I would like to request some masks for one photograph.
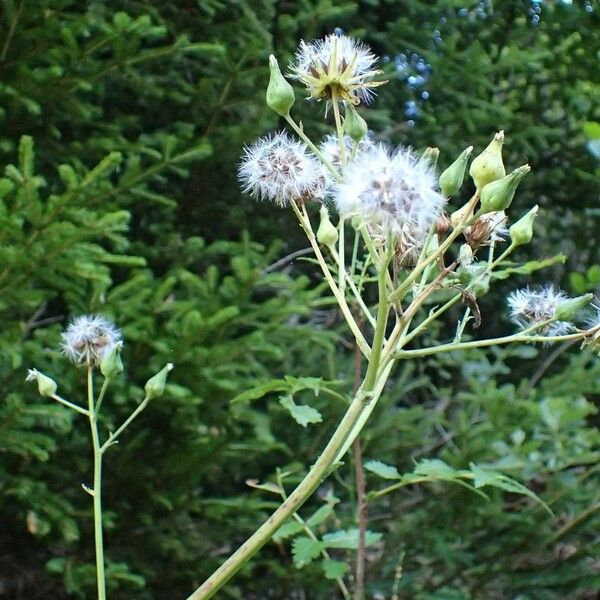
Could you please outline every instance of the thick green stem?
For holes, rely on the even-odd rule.
[[[106,600],[105,576],[103,540],[102,511],[101,495],[102,493],[102,452],[100,446],[95,407],[94,402],[93,373],[92,367],[88,367],[87,378],[88,404],[88,414],[93,446],[94,469],[93,482],[93,490],[92,494],[93,500],[94,524],[96,568],[98,600]]]
[[[382,268],[379,277],[379,290],[380,294],[377,321],[368,369],[363,384],[356,394],[348,409],[327,445],[307,475],[283,503],[236,552],[195,591],[187,600],[205,600],[214,596],[229,580],[272,536],[304,503],[328,474],[333,466],[346,451],[360,432],[361,427],[355,427],[358,422],[365,422],[361,417],[364,412],[370,413],[383,389],[391,368],[392,360],[388,368],[378,377],[379,364],[389,312],[384,276]]]
[[[340,156],[340,162],[343,167],[346,163],[346,147],[343,128],[340,113],[339,107],[338,96],[334,88],[332,88],[332,105],[333,109],[339,148]]]

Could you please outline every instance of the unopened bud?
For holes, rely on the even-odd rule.
[[[583,295],[565,300],[559,303],[555,311],[554,316],[558,321],[569,321],[575,318],[580,311],[584,308],[593,300],[593,293],[588,293]]]
[[[51,397],[55,394],[57,389],[57,385],[55,381],[49,377],[41,373],[35,369],[29,369],[26,377],[26,381],[36,381],[38,386],[38,390],[41,396],[46,397]]]
[[[463,183],[467,164],[473,149],[473,146],[468,146],[460,155],[448,168],[443,171],[439,178],[439,185],[443,196],[447,198],[454,196],[460,189]]]
[[[439,217],[436,224],[436,233],[441,236],[443,236],[449,232],[452,228],[452,223],[450,219],[444,211]]]
[[[502,147],[504,140],[504,132],[500,131],[495,135],[493,139],[483,152],[475,158],[471,164],[469,172],[478,190],[482,190],[488,184],[505,176],[505,170],[502,157]]]
[[[440,152],[438,147],[428,147],[422,155],[421,159],[429,164],[433,168],[436,166]]]
[[[163,394],[168,373],[173,369],[173,363],[167,363],[165,367],[155,375],[148,380],[145,385],[145,391],[147,399],[152,399],[160,396]]]
[[[100,364],[100,371],[105,378],[111,378],[119,374],[123,371],[123,364],[121,360],[120,353],[122,344],[117,342],[110,351],[110,352],[105,355]]]
[[[502,178],[487,184],[481,191],[480,202],[481,200],[481,209],[483,213],[505,210],[511,203],[518,185],[523,177],[531,170],[530,165],[525,165],[516,169],[508,175]]]
[[[321,206],[320,211],[320,223],[317,232],[317,240],[322,244],[328,247],[333,247],[338,239],[338,232],[335,226],[331,222],[329,218],[327,209],[325,206]]]
[[[513,246],[518,246],[528,244],[531,240],[533,236],[533,223],[539,209],[538,205],[535,205],[531,210],[522,217],[509,228],[509,234]]]
[[[281,116],[285,117],[289,115],[289,112],[295,100],[295,96],[293,88],[283,76],[279,68],[278,62],[274,55],[270,55],[269,60],[270,74],[270,78],[266,94],[266,102],[268,106]]]
[[[353,141],[357,143],[361,141],[368,132],[368,126],[366,121],[358,113],[353,105],[348,105],[344,120],[344,130]]]

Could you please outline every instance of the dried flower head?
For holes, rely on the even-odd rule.
[[[363,218],[370,226],[381,230],[383,236],[393,236],[397,245],[397,251],[401,254],[413,254],[421,248],[433,223],[439,219],[446,200],[435,190],[436,180],[434,171],[429,163],[416,156],[410,149],[400,148],[392,152],[382,145],[376,145],[362,153],[346,167],[344,181],[335,185],[334,198],[338,210],[342,215],[356,214]]]
[[[569,299],[564,293],[550,285],[537,290],[526,288],[512,292],[508,298],[508,302],[510,310],[510,316],[514,323],[523,328],[544,323],[554,318],[559,304]],[[574,325],[566,321],[554,321],[539,328],[536,332],[545,335],[562,335],[572,330]]]
[[[324,198],[327,183],[320,162],[308,153],[304,144],[294,140],[286,132],[279,132],[260,139],[251,146],[245,149],[238,175],[245,192],[249,192],[255,197],[272,201],[281,206],[287,204],[290,200],[305,201]]]
[[[468,244],[474,249],[485,245],[490,246],[500,241],[503,241],[508,234],[508,230],[506,227],[507,217],[503,210],[494,212],[486,213],[477,219],[474,224],[466,229],[463,234]]]
[[[73,320],[62,334],[62,350],[69,359],[75,363],[90,366],[97,366],[106,355],[118,345],[122,344],[120,331],[110,322],[100,315],[83,315]]]
[[[356,105],[368,102],[373,95],[373,89],[386,82],[373,80],[381,71],[375,68],[376,58],[367,45],[345,36],[330,35],[322,39],[308,43],[301,41],[295,57],[295,62],[290,65],[290,75],[304,84],[309,89],[311,99],[330,101],[334,98]]]

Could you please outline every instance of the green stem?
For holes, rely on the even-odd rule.
[[[307,145],[320,160],[324,165],[332,174],[336,180],[341,181],[342,179],[340,174],[324,155],[303,131],[302,127],[297,124],[289,114],[285,118],[296,133]]]
[[[332,103],[333,109],[339,148],[340,154],[340,162],[343,167],[346,163],[346,151],[343,128],[339,108],[338,97],[336,92],[335,87],[332,86]]]
[[[88,411],[93,447],[94,466],[93,487],[94,530],[95,540],[96,569],[97,581],[98,600],[106,600],[103,536],[101,495],[102,491],[102,452],[100,446],[96,415],[94,403],[93,372],[93,368],[89,365],[87,375]]]
[[[110,381],[108,377],[106,377],[103,382],[98,398],[95,404],[95,412],[97,416],[100,412],[100,408]]]
[[[104,453],[108,448],[110,446],[116,443],[117,439],[121,434],[146,407],[150,399],[149,397],[145,397],[143,401],[140,404],[123,423],[114,433],[111,433],[105,443],[100,448],[101,453]]]
[[[380,274],[388,269],[381,269],[378,281],[380,294],[377,321],[370,360],[365,379],[327,445],[307,475],[283,503],[256,531],[241,547],[194,592],[189,596],[188,600],[205,600],[214,596],[272,536],[282,524],[300,508],[329,473],[339,456],[343,456],[361,430],[355,424],[366,421],[361,418],[363,413],[372,411],[389,375],[393,361],[389,362],[387,369],[378,377],[379,363],[389,311],[384,275]],[[298,216],[303,217],[296,206]]]
[[[51,398],[60,403],[81,414],[88,416],[89,412],[85,409],[69,401],[64,399],[56,394],[52,394]]]
[[[296,202],[292,200],[291,205],[299,220],[301,225],[307,236],[327,282],[357,342],[364,355],[369,359],[370,353],[370,349],[352,314],[344,296],[339,289],[324,258],[315,236],[305,207],[303,205],[301,212]]]
[[[551,342],[583,339],[587,332],[575,332],[577,333],[555,336],[547,336],[539,335],[535,336],[523,335],[522,333],[498,338],[483,340],[477,340],[469,342],[451,343],[433,347],[411,350],[400,350],[395,355],[396,357],[411,358],[418,356],[428,356],[444,352],[467,349],[512,343],[520,343]]]

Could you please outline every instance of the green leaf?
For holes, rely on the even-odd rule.
[[[311,528],[316,527],[324,522],[328,517],[332,515],[334,511],[332,506],[329,504],[327,504],[322,506],[306,520],[307,525]]]
[[[522,484],[499,472],[487,469],[472,463],[470,467],[474,477],[474,484],[475,488],[480,488],[486,486],[495,487],[509,492],[527,496],[531,498],[543,506],[548,513],[552,515],[552,510],[537,495]]]
[[[374,473],[380,477],[387,479],[401,479],[401,476],[396,467],[388,465],[380,461],[376,460],[371,460],[364,463],[364,468],[369,471]]]
[[[303,536],[295,538],[292,543],[292,552],[294,564],[297,568],[301,568],[311,562],[319,556],[324,546],[322,542]]]
[[[322,420],[322,416],[320,412],[313,408],[307,405],[299,405],[294,402],[291,395],[287,395],[280,398],[280,404],[287,409],[296,422],[305,428],[309,424],[321,422]]]
[[[566,260],[566,255],[560,254],[555,256],[544,259],[530,261],[518,267],[510,267],[493,273],[493,277],[497,279],[506,279],[512,274],[523,274],[527,275],[544,268],[557,264],[557,263],[564,264]]]
[[[294,520],[290,520],[283,525],[276,531],[272,537],[273,541],[278,542],[293,536],[304,530],[302,524]]]
[[[324,574],[327,579],[335,580],[341,578],[349,570],[349,566],[346,562],[338,561],[331,559],[324,559],[321,564],[323,569]]]
[[[427,459],[420,462],[414,469],[414,473],[418,475],[426,476],[434,480],[452,480],[460,477],[460,472],[453,468],[443,461],[439,459]]]
[[[328,548],[347,549],[354,550],[358,549],[359,541],[359,532],[358,528],[353,528],[346,530],[341,530],[323,535],[322,539],[324,546]],[[381,533],[366,531],[365,536],[365,543],[367,547],[378,542],[382,537]]]

